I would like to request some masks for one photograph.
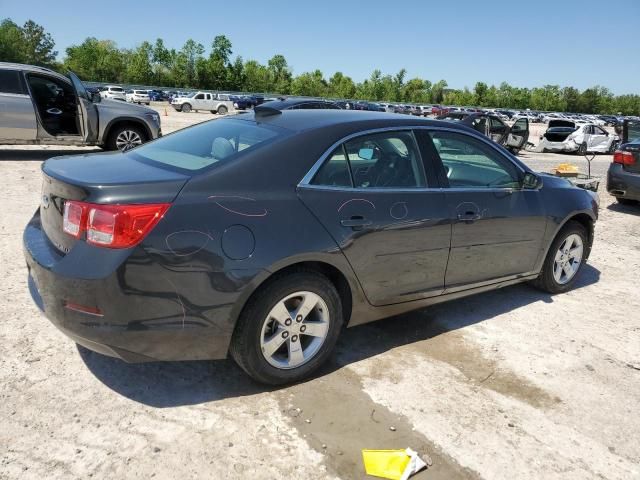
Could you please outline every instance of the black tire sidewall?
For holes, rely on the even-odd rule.
[[[222,106],[218,108],[218,114],[222,115],[226,115],[224,114],[228,113],[228,109],[226,107]]]
[[[190,104],[186,103],[181,106],[181,111],[184,113],[190,113],[190,112],[192,109]]]
[[[342,327],[343,320],[341,300],[333,284],[324,276],[315,272],[299,272],[278,278],[267,285],[248,303],[240,317],[232,341],[231,353],[236,362],[254,379],[262,383],[276,385],[295,382],[308,377],[325,362],[332,352]],[[264,321],[275,304],[288,295],[300,291],[310,291],[320,296],[326,304],[329,311],[330,319],[329,331],[320,349],[312,359],[297,368],[288,370],[275,368],[267,362],[262,353],[260,345],[260,338]]]

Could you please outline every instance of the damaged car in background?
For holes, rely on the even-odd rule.
[[[529,121],[527,117],[522,117],[516,120],[512,126],[507,125],[498,115],[483,112],[477,113],[451,111],[436,118],[442,120],[461,123],[470,127],[488,137],[495,142],[503,146],[513,153],[516,154],[524,147],[528,140],[529,136]]]
[[[540,141],[536,150],[539,152],[574,152],[580,155],[584,155],[588,152],[601,153],[613,153],[621,141],[618,135],[609,133],[599,126],[591,123],[584,124],[569,120],[550,120],[546,132],[540,137]]]

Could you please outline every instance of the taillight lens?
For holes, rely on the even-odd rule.
[[[86,220],[86,204],[74,201],[66,201],[64,205],[63,222],[63,231],[68,234],[76,238],[80,237],[83,231]]]
[[[635,164],[635,159],[632,153],[627,151],[615,150],[613,159],[614,163],[616,163],[629,166]]]
[[[73,201],[65,201],[65,219],[63,223],[63,231],[79,239],[82,233],[86,230],[86,240],[90,244],[112,248],[127,248],[137,245],[154,227],[166,212],[171,204],[113,205],[104,205]]]

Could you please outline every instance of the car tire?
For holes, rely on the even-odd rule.
[[[146,142],[147,136],[141,127],[129,124],[125,124],[123,125],[114,127],[109,134],[106,146],[108,150],[115,150],[126,151]]]
[[[228,111],[227,107],[223,106],[219,106],[217,113],[220,115],[224,115],[228,113]]]
[[[539,276],[531,283],[537,288],[548,293],[554,294],[566,292],[572,287],[584,264],[588,246],[588,236],[585,227],[576,221],[569,221],[556,236],[549,249]],[[581,248],[579,258],[571,254],[572,248]],[[567,265],[568,269],[564,270],[563,265]],[[566,271],[571,271],[571,275],[567,275]]]
[[[260,383],[275,385],[297,382],[309,376],[324,363],[332,352],[342,327],[343,319],[341,299],[334,285],[323,274],[310,270],[301,270],[277,277],[259,289],[258,294],[252,296],[238,319],[231,343],[230,352],[234,360],[247,374]],[[304,301],[312,302],[314,306],[300,321],[295,315],[296,310]],[[274,312],[281,313],[280,318],[286,318],[281,322],[274,320]],[[315,336],[302,331],[310,332],[312,323]],[[297,350],[290,349],[298,346]]]
[[[617,202],[621,204],[622,205],[630,206],[631,205],[636,205],[638,202],[636,200],[620,197],[616,197]]]
[[[181,111],[185,113],[190,113],[192,108],[190,104],[186,103],[181,106]]]

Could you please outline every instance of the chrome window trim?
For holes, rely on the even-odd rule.
[[[10,97],[21,98],[25,98],[29,99],[31,97],[27,94],[21,94],[4,92],[0,92],[0,96]]]
[[[485,143],[497,153],[507,160],[523,173],[528,173],[520,165],[503,152],[496,148],[495,143],[488,138],[476,132],[470,132],[444,126],[412,126],[400,125],[402,126],[384,127],[355,132],[346,136],[335,142],[323,153],[297,185],[297,187],[302,187],[316,189],[339,190],[369,192],[375,191],[379,192],[388,191],[394,192],[403,191],[409,192],[416,191],[465,191],[504,192],[525,191],[528,189],[498,188],[474,188],[476,187],[464,188],[419,187],[411,188],[377,188],[337,187],[310,184],[313,178],[330,154],[340,145],[347,142],[352,139],[362,136],[384,132],[395,131],[412,131],[416,130],[443,131],[458,133],[477,139]]]

